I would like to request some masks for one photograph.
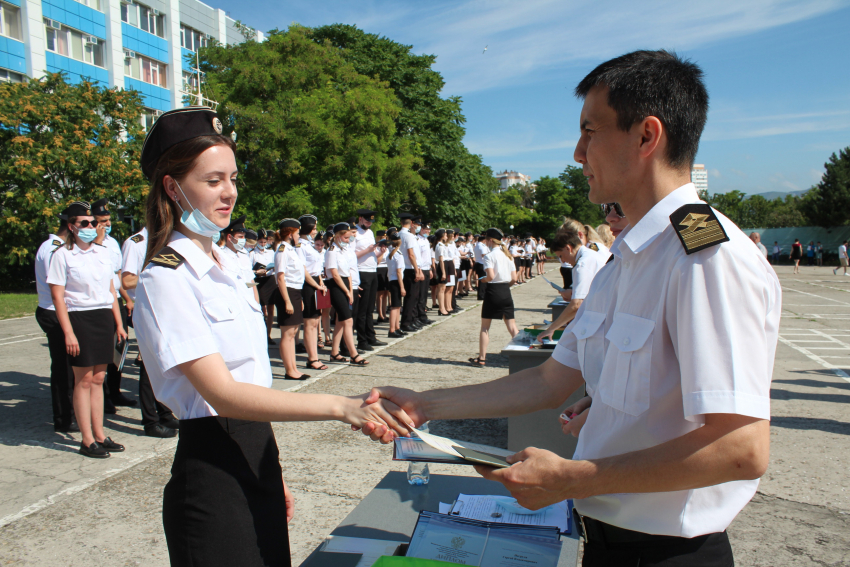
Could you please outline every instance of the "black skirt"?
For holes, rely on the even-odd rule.
[[[303,317],[301,289],[293,288],[287,286],[287,291],[293,310],[293,314],[287,314],[286,309],[286,305],[284,300],[282,294],[278,293],[276,300],[276,307],[279,327],[299,325],[303,323]]]
[[[278,448],[270,423],[216,417],[180,420],[180,435],[171,471],[172,475],[164,490],[163,507],[163,524],[172,567],[198,566],[213,567],[259,567],[264,566],[291,567],[285,500]]]
[[[471,267],[471,263],[469,259],[461,259],[460,266],[459,268],[461,272],[468,271]]]
[[[481,314],[482,319],[515,319],[514,306],[510,289],[510,283],[488,283],[486,286]]]
[[[486,271],[482,263],[478,262],[474,264],[474,270],[476,274],[479,278],[481,278],[486,276]]]
[[[390,308],[402,308],[402,303],[401,288],[398,280],[391,280],[387,283],[389,284],[390,300]]]
[[[379,266],[376,271],[377,277],[377,291],[386,291],[389,289],[388,286],[389,281],[388,274],[388,267],[384,266],[383,268]]]
[[[257,287],[260,305],[275,305],[275,298],[279,295],[279,291],[277,287],[275,276],[268,275],[270,276],[260,276],[256,277]]]
[[[331,279],[325,282],[330,292],[331,304],[336,314],[336,320],[339,322],[347,320],[352,318],[352,308],[349,302],[348,297],[345,292],[337,284],[335,280]],[[341,277],[343,282],[347,287],[349,283],[349,277]]]
[[[518,257],[514,257],[514,261],[516,270],[519,271],[522,266],[522,259]]]
[[[454,264],[452,260],[443,260],[443,267],[445,274],[445,283],[447,287],[451,287],[455,286],[457,282],[456,271]],[[455,283],[450,285],[451,276],[455,276]]]
[[[317,291],[315,288],[305,281],[305,282],[302,288],[303,314],[303,319],[312,319],[321,317],[321,312],[317,307],[316,301]],[[318,281],[319,276],[314,276],[314,280]]]
[[[69,357],[71,367],[90,367],[100,365],[109,365],[113,360],[113,349],[115,341],[115,321],[112,309],[104,308],[82,311],[69,311],[69,317],[71,325],[80,347],[80,354],[75,357]]]

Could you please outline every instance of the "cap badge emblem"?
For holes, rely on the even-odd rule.
[[[213,127],[217,134],[221,134],[223,130],[223,126],[222,123],[218,117],[214,117],[212,123]]]

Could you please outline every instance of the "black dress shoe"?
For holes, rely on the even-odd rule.
[[[164,418],[161,415],[159,419],[159,424],[164,426],[168,428],[178,430],[179,428],[179,421],[172,414],[171,416]]]
[[[414,333],[418,331],[418,329],[414,327],[410,326],[402,326],[401,325],[400,330],[405,333]]]
[[[358,351],[372,351],[375,349],[368,343],[357,343],[357,347]]]
[[[109,399],[104,399],[104,414],[116,414],[117,412],[116,408],[112,401]]]
[[[103,441],[98,443],[101,447],[109,452],[122,452],[126,449],[123,445],[115,443],[110,437],[106,437]]]
[[[402,338],[406,335],[400,331],[391,331],[393,332],[388,332],[388,337],[391,338]]]
[[[112,402],[115,406],[135,407],[139,403],[135,400],[128,398],[122,394],[118,394],[120,395],[110,398]]]
[[[177,430],[167,427],[158,423],[154,424],[145,426],[145,435],[150,437],[165,438],[171,438],[177,436]]]
[[[303,343],[298,343],[295,348],[295,352],[298,354],[306,354],[307,352],[306,348]]]
[[[411,324],[411,326],[417,329],[417,330],[422,328],[424,325],[420,322],[418,320],[414,320]]]
[[[69,433],[80,432],[79,426],[76,421],[72,421],[69,425],[61,425],[54,424],[54,431],[56,432],[65,433]]]
[[[382,323],[386,323],[390,320],[387,318],[378,317],[375,322],[380,324]]]
[[[110,454],[103,446],[96,442],[95,442],[87,447],[86,445],[81,443],[81,446],[79,450],[79,453],[85,456],[93,458],[106,458],[110,457]]]
[[[421,320],[420,322],[424,325],[429,325],[434,324],[434,321],[426,318],[425,320]]]
[[[387,343],[379,340],[378,339],[374,339],[368,342],[372,346],[383,346],[387,345]]]

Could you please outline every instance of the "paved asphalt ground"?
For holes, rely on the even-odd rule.
[[[46,342],[33,317],[0,322],[0,565],[79,566],[169,565],[161,523],[161,499],[176,441],[145,438],[139,423],[139,410],[123,408],[108,420],[108,434],[128,449],[102,462],[78,456],[79,436],[55,434],[50,424],[49,361]],[[738,566],[850,566],[850,491],[848,483],[850,420],[850,277],[834,276],[831,269],[804,267],[798,276],[780,266],[784,308],[772,390],[772,462],[753,501],[742,511],[729,530]],[[274,424],[285,476],[296,497],[296,517],[290,525],[294,565],[298,564],[388,471],[405,470],[405,464],[391,462],[391,448],[371,443],[338,422]],[[465,360],[476,353],[480,308],[474,300],[463,300],[465,312],[371,354],[367,368],[339,365],[305,383],[282,380],[283,370],[274,348],[272,365],[277,389],[346,394],[365,393],[372,385],[393,384],[418,389],[483,382],[506,374],[507,361],[496,353],[510,338],[503,325],[494,325],[487,369],[471,369]],[[554,294],[540,277],[514,290],[518,323],[523,326],[549,318],[546,306]],[[431,424],[434,432],[506,446],[506,420],[478,420],[467,422],[448,421]],[[128,369],[123,385],[129,396],[137,397],[136,368]],[[475,475],[471,467],[437,465],[431,472]]]

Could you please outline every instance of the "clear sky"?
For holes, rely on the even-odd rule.
[[[284,29],[294,22],[309,26],[343,22],[412,46],[414,52],[437,55],[436,69],[446,78],[443,96],[460,95],[467,120],[465,144],[495,170],[513,169],[537,178],[560,173],[573,159],[581,103],[572,96],[573,87],[589,71],[604,60],[635,49],[669,48],[697,62],[704,69],[712,104],[697,160],[709,170],[709,192],[720,193],[736,189],[749,193],[800,191],[819,181],[828,155],[850,145],[850,0],[747,0],[687,2],[670,0],[622,1],[526,0],[336,1],[204,0],[258,30]]]

